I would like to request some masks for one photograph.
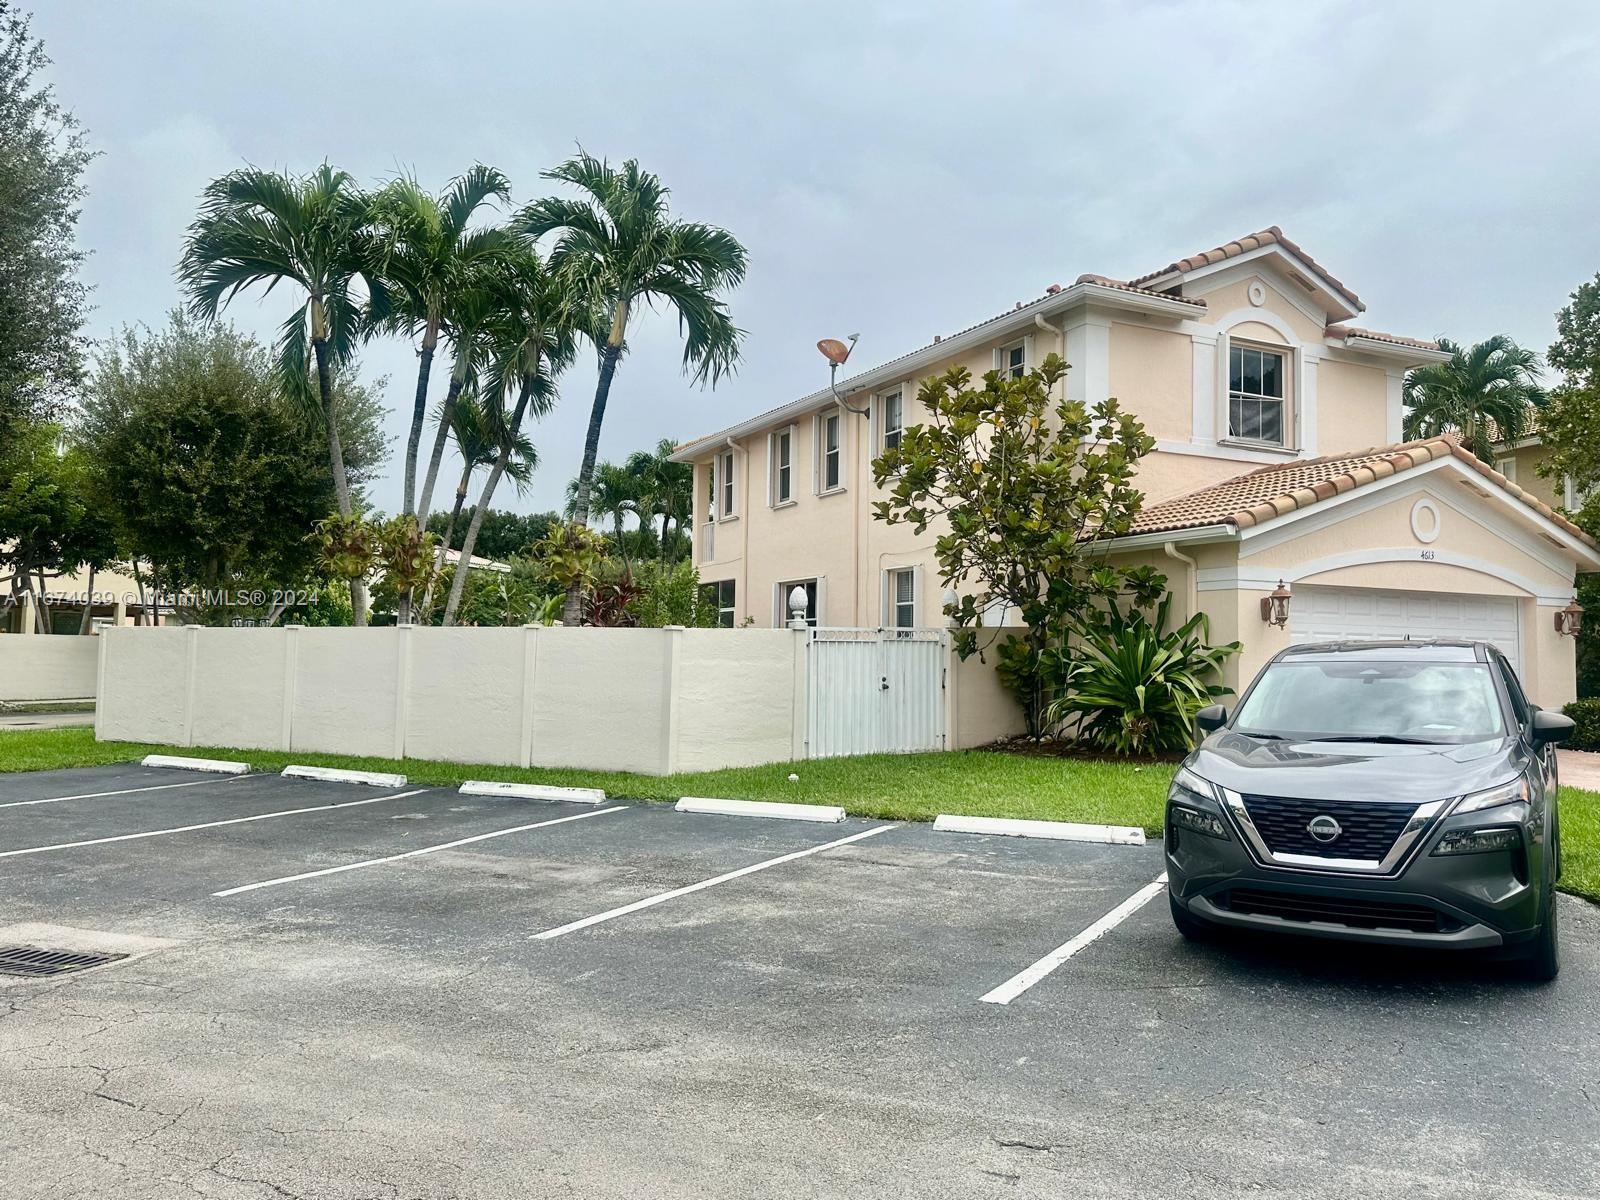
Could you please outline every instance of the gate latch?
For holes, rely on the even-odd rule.
[[[880,690],[889,690],[889,683],[887,675],[880,677]]]

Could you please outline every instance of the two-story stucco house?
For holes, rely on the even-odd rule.
[[[870,460],[917,419],[916,382],[960,362],[973,372],[1024,371],[1055,350],[1068,361],[1067,394],[1090,403],[1114,395],[1141,419],[1158,446],[1139,467],[1146,508],[1132,533],[1106,546],[1119,559],[1148,561],[1168,574],[1177,612],[1206,611],[1215,641],[1242,640],[1246,651],[1230,666],[1230,682],[1247,681],[1270,654],[1292,641],[1338,637],[1469,636],[1492,641],[1507,651],[1537,702],[1554,706],[1574,696],[1574,643],[1557,617],[1572,601],[1576,572],[1600,569],[1600,549],[1551,505],[1444,440],[1402,444],[1402,382],[1407,368],[1444,358],[1434,343],[1355,327],[1365,305],[1351,289],[1274,227],[1126,281],[1088,274],[1027,304],[842,381],[839,390],[861,417],[821,390],[682,446],[675,457],[696,466],[694,527],[697,565],[730,624],[781,625],[794,587],[807,595],[806,619],[830,627],[940,626],[943,589],[932,554],[934,536],[873,520]],[[1291,592],[1286,626],[1268,624],[1261,603],[1281,582]]]

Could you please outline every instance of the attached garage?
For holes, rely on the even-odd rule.
[[[1510,597],[1301,585],[1294,592],[1288,635],[1293,644],[1334,640],[1370,640],[1450,638],[1484,641],[1496,645],[1522,674],[1518,600]]]

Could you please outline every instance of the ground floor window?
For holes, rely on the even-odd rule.
[[[777,626],[786,626],[792,618],[790,603],[790,596],[796,588],[802,589],[805,597],[804,617],[806,624],[814,628],[818,626],[818,580],[814,578],[806,580],[797,580],[779,583],[776,587]]]
[[[916,568],[904,568],[887,572],[885,625],[897,629],[911,629],[916,627]]]
[[[704,603],[717,611],[717,623],[720,627],[731,628],[735,626],[735,608],[736,584],[734,580],[723,580],[704,584],[701,589]]]

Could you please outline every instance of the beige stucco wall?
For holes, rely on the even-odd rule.
[[[101,645],[95,727],[98,740],[129,740],[188,745],[189,684],[187,638],[195,636],[182,627],[124,628],[103,630],[97,639]]]
[[[525,710],[522,678],[527,668],[526,637],[519,628],[445,628],[410,631],[404,751],[407,757],[516,765],[523,764]]]
[[[1026,732],[1026,724],[1022,708],[1000,682],[994,667],[997,657],[997,648],[989,636],[984,634],[984,652],[981,658],[975,654],[964,661],[952,652],[949,668],[952,742],[951,749],[968,749],[988,745],[1002,738],[1012,737]]]
[[[198,628],[182,631],[194,657],[190,697],[192,744],[272,750],[282,745],[290,634],[283,628],[246,630],[251,636],[208,637]],[[239,680],[251,680],[250,688],[239,688]],[[157,633],[165,630],[133,630],[137,633]]]
[[[1540,474],[1538,469],[1549,453],[1543,445],[1520,446],[1495,465],[1520,487],[1541,501],[1556,508],[1564,508],[1567,500],[1562,478],[1547,478]]]
[[[88,698],[95,694],[98,642],[96,637],[24,635],[0,634],[0,701],[54,700]]]
[[[1335,453],[1388,444],[1388,378],[1385,368],[1324,357],[1318,365],[1318,453]]]
[[[742,630],[684,630],[677,676],[676,753],[675,770],[690,771],[756,764],[803,755],[803,738],[795,744],[796,731],[805,728],[804,637],[787,630]]]
[[[1152,438],[1188,441],[1193,433],[1193,355],[1191,339],[1168,329],[1113,321],[1109,336],[1109,394],[1118,398],[1123,408],[1138,417]],[[1146,463],[1143,476],[1160,476]]]

